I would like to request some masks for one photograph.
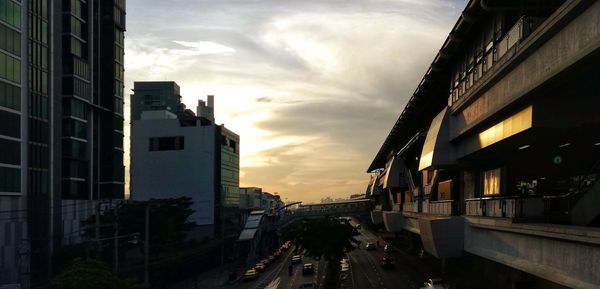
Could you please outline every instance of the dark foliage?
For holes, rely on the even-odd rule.
[[[354,249],[356,244],[361,243],[353,237],[359,234],[351,225],[348,220],[329,217],[314,219],[304,219],[293,224],[288,228],[284,234],[287,238],[293,240],[300,250],[306,250],[306,255],[317,258],[323,258],[328,261],[339,261],[344,257],[346,253]]]
[[[62,272],[52,279],[47,289],[132,289],[136,288],[128,282],[121,279],[111,273],[107,265],[99,261],[90,259],[82,259],[78,258],[69,266],[65,268]]]
[[[145,211],[147,206],[150,206],[150,250],[152,255],[170,251],[180,246],[185,242],[186,232],[190,230],[195,224],[187,220],[194,212],[191,208],[193,201],[188,197],[179,197],[181,198],[161,199],[153,199],[143,202],[131,202],[120,205],[117,207],[119,219],[118,223],[120,236],[132,236],[130,237],[121,239],[123,243],[128,243],[133,239],[138,239],[137,244],[142,244],[145,234]],[[109,225],[115,223],[115,214],[114,209],[105,211],[101,214],[101,238],[109,240],[103,241],[103,247],[110,250],[114,233],[114,227]],[[95,238],[95,226],[96,220],[94,215],[84,222],[86,226],[85,236],[91,239]]]

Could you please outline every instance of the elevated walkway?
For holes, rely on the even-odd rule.
[[[298,220],[306,218],[311,218],[345,216],[351,216],[368,215],[371,210],[371,200],[367,199],[359,199],[357,200],[352,200],[337,202],[318,204],[312,204],[302,205],[297,209],[291,210],[286,214],[281,214],[276,226],[279,230]]]

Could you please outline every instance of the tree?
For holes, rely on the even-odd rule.
[[[338,280],[338,276],[340,261],[346,253],[352,251],[360,242],[353,238],[359,234],[357,230],[351,225],[347,219],[342,219],[331,217],[325,217],[316,219],[304,219],[290,225],[283,235],[288,239],[293,240],[299,250],[305,250],[305,254],[316,259],[322,258],[328,262],[328,272],[325,284],[325,288],[335,288]]]
[[[106,264],[96,260],[90,259],[83,259],[77,258],[73,263],[52,279],[47,289],[131,289],[136,288],[128,282],[119,278],[111,273],[110,270]]]
[[[114,210],[118,210],[118,219],[119,235],[123,236],[130,235],[130,236],[137,235],[141,242],[145,232],[145,208],[150,205],[150,236],[151,254],[156,254],[169,251],[177,248],[186,240],[186,234],[195,224],[189,221],[189,217],[195,212],[191,209],[193,202],[190,197],[179,197],[181,198],[157,199],[152,199],[148,201],[138,202],[123,203],[112,209],[103,211],[100,216],[100,238],[104,239],[103,246],[109,254],[112,250],[114,234],[114,227],[110,225],[115,223],[115,214]],[[95,239],[96,218],[94,214],[88,218],[84,223],[86,229],[84,235],[90,239]],[[109,259],[113,255],[107,254]]]

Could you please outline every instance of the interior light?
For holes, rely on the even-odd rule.
[[[595,146],[600,146],[600,142],[598,142],[593,145]]]
[[[561,148],[566,147],[571,145],[571,143],[565,143],[558,146]]]
[[[522,150],[526,149],[530,147],[530,145],[524,145],[520,147],[518,147],[518,150]]]

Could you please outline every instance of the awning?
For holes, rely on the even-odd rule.
[[[376,179],[374,183],[373,184],[372,193],[373,195],[377,195],[381,193],[383,186],[383,182],[385,175],[385,173],[383,172],[379,172],[376,177]]]
[[[370,180],[366,188],[365,194],[367,198],[372,194],[373,185],[375,181],[376,178],[374,174],[370,175]]]
[[[255,235],[256,235],[257,229],[244,229],[240,234],[238,241],[245,241],[254,239]]]
[[[450,114],[448,109],[446,106],[432,121],[425,140],[422,151],[419,163],[419,169],[420,171],[425,169],[442,167],[451,165],[456,162],[456,155],[453,147],[450,142],[449,129],[449,118]]]
[[[384,172],[383,183],[383,189],[392,188],[396,188],[403,187],[407,186],[403,174],[405,168],[403,159],[400,157],[393,157],[386,163],[386,167]]]

